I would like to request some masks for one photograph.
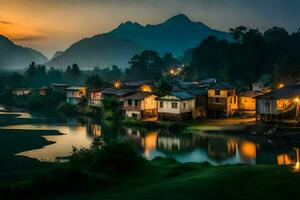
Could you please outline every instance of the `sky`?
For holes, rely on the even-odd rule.
[[[116,27],[122,22],[131,21],[137,22],[143,25],[150,24],[158,24],[175,15],[181,13],[185,14],[194,21],[200,21],[215,29],[226,31],[230,28],[242,25],[254,28],[258,27],[262,30],[275,26],[280,26],[285,28],[291,32],[297,31],[300,27],[300,0],[0,0],[0,34],[7,36],[17,44],[33,48],[38,50],[50,57],[57,51],[66,49],[73,43],[83,38],[110,31]]]

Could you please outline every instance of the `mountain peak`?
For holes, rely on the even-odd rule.
[[[180,14],[174,16],[167,20],[167,22],[178,22],[176,23],[181,22],[193,22],[184,14],[180,13]]]
[[[8,38],[2,35],[0,35],[0,45],[11,45],[14,43],[8,39]]]
[[[128,21],[124,23],[122,23],[120,24],[117,29],[134,29],[143,27],[139,24],[140,23]]]

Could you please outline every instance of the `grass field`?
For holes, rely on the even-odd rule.
[[[100,187],[94,191],[83,192],[82,194],[76,193],[57,197],[53,199],[120,199],[124,200],[139,199],[161,199],[165,200],[184,199],[202,199],[206,200],[217,199],[252,199],[285,199],[289,196],[296,197],[300,195],[298,188],[300,181],[300,174],[294,172],[291,168],[268,166],[226,166],[214,167],[207,164],[197,164],[193,163],[183,164],[170,161],[167,159],[155,159],[150,164],[146,173],[138,175],[122,178],[117,186],[108,189]]]

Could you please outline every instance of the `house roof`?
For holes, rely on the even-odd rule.
[[[33,90],[33,88],[11,88],[7,90],[23,90],[21,91],[28,90]]]
[[[99,89],[89,89],[89,92],[101,92],[103,90]]]
[[[144,84],[148,84],[148,82],[146,81],[132,81],[130,82],[124,82],[122,85],[126,87],[126,86],[129,87],[138,87]]]
[[[253,98],[260,95],[264,94],[264,93],[256,91],[248,91],[240,93],[239,92],[238,96],[246,97],[250,97]]]
[[[265,99],[291,99],[296,98],[300,96],[300,85],[295,85],[291,86],[287,86],[279,89],[272,90],[274,91],[255,97],[261,99],[267,98]]]
[[[167,95],[163,97],[159,97],[158,100],[178,100],[178,99],[181,100],[186,100],[190,99],[195,98],[195,96],[185,91],[176,91],[178,92],[173,92],[169,95]],[[175,97],[176,99],[172,98],[169,97]]]
[[[221,89],[219,90],[223,89],[227,89],[229,90],[236,89],[234,87],[227,83],[217,83],[219,84],[215,84],[209,87],[209,89]]]
[[[134,94],[126,97],[123,99],[129,99],[142,100],[154,94],[151,93],[149,92],[138,92]]]
[[[184,81],[178,83],[179,85],[184,87],[193,86],[198,86],[199,84],[199,82],[182,82]]]
[[[79,90],[86,89],[86,87],[81,87],[73,86],[69,86],[71,87],[67,87],[66,90]]]
[[[128,89],[124,89],[120,88],[122,89],[108,88],[104,88],[106,89],[102,90],[102,94],[107,95],[112,95],[121,96],[134,92],[134,90]]]
[[[57,87],[69,87],[69,85],[67,84],[57,83],[53,83],[50,85]]]
[[[195,96],[206,96],[207,94],[207,90],[198,88],[194,88],[192,89],[187,89],[186,91],[191,94]]]
[[[216,83],[218,81],[214,78],[210,78],[202,80],[200,82],[201,85],[208,85]]]

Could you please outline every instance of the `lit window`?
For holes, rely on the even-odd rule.
[[[220,90],[215,90],[215,95],[220,95]]]

